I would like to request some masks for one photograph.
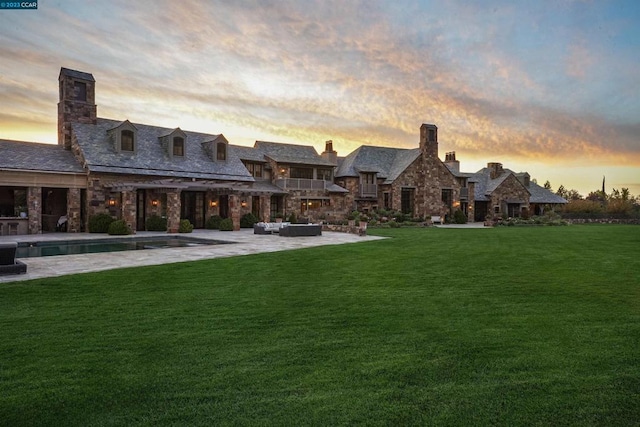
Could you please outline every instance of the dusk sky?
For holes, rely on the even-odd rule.
[[[362,144],[403,148],[417,148],[421,123],[437,124],[441,159],[447,151],[455,151],[463,171],[473,172],[496,160],[515,172],[528,171],[541,185],[548,179],[555,191],[560,184],[586,194],[601,187],[605,175],[608,190],[625,187],[640,196],[640,1],[402,1],[315,1],[311,0],[289,1],[39,0],[37,10],[0,10],[0,138],[55,143],[59,69],[65,67],[92,73],[97,81],[96,98],[100,117],[223,135],[233,144],[252,145],[257,140],[313,145],[320,153],[330,138],[341,157]]]

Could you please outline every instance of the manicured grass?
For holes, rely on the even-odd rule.
[[[0,285],[0,425],[461,425],[638,425],[640,418],[640,226],[573,226],[525,228],[509,227],[488,230],[402,229],[371,231],[392,238],[381,241],[132,269]]]

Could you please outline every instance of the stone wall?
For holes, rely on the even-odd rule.
[[[511,174],[491,193],[491,204],[489,208],[493,210],[495,206],[500,206],[500,215],[505,213],[506,204],[508,200],[522,200],[521,208],[525,208],[529,209],[530,194],[524,185],[519,181],[515,175]]]
[[[41,202],[42,198],[42,187],[28,187],[27,196],[28,220],[28,234],[42,234],[42,218],[41,214],[42,208]]]

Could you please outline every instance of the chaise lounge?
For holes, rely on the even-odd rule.
[[[26,273],[27,269],[27,265],[23,263],[15,258],[17,247],[17,242],[0,242],[0,275],[11,274],[19,274]]]

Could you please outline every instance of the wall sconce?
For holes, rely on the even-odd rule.
[[[116,200],[112,197],[111,196],[108,200],[108,206],[115,206],[116,204]]]
[[[247,202],[245,201],[241,201],[241,207],[243,207],[243,208],[247,206]]]
[[[284,174],[286,171],[284,168],[280,168],[280,174]]]
[[[213,200],[211,200],[210,203],[210,207],[217,207],[218,203],[217,201]]]
[[[151,202],[152,206],[156,207],[157,205],[158,207],[159,201],[157,199],[153,199]]]

